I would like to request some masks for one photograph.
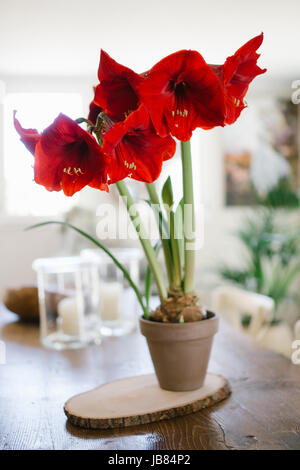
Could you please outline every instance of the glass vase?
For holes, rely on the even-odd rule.
[[[99,308],[101,319],[101,333],[105,336],[121,336],[131,332],[137,327],[139,308],[135,293],[121,271],[107,255],[99,250],[87,249],[81,252],[82,259],[94,263],[97,268],[98,278]],[[116,248],[111,250],[113,254],[117,259],[126,269],[137,286],[139,286],[140,278],[140,263],[143,256],[141,250],[134,248]]]
[[[41,342],[45,347],[58,350],[83,348],[89,344],[101,342],[101,320],[98,308],[99,300],[97,267],[92,263],[86,261],[81,257],[71,257],[42,258],[34,261],[33,268],[37,274],[40,315],[40,330]]]

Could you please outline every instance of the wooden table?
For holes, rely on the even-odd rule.
[[[232,386],[233,394],[229,399],[213,407],[191,415],[157,423],[119,430],[92,431],[76,428],[68,423],[63,412],[63,403],[71,396],[117,378],[152,372],[152,366],[144,338],[137,332],[118,339],[104,339],[102,344],[79,351],[58,352],[46,350],[40,346],[38,327],[17,323],[14,315],[1,307],[0,314],[1,339],[5,341],[7,350],[7,364],[0,366],[0,449],[111,449],[115,450],[162,449],[300,449],[300,366],[294,365],[287,359],[257,346],[247,337],[233,331],[227,325],[222,325],[221,331],[216,337],[210,371],[222,374],[228,378]]]

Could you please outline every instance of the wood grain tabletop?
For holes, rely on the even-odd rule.
[[[17,322],[15,315],[0,307],[0,339],[6,343],[6,364],[0,366],[0,449],[50,449],[62,450],[67,449],[147,450],[236,449],[300,449],[300,365],[294,365],[286,358],[261,348],[246,336],[236,332],[224,324],[216,336],[209,371],[224,375],[230,382],[233,392],[231,397],[215,406],[190,415],[162,422],[116,430],[86,430],[75,427],[68,423],[63,411],[64,402],[73,395],[88,390],[108,381],[140,374],[152,373],[153,369],[145,341],[138,331],[118,339],[105,338],[100,346],[91,346],[84,350],[60,352],[46,350],[40,346],[38,327]]]

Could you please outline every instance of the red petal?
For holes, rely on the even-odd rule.
[[[110,166],[111,167],[110,180],[112,182],[119,180],[121,176],[124,177],[129,176],[137,180],[150,183],[157,179],[161,172],[163,161],[169,159],[174,155],[176,148],[175,142],[170,136],[163,138],[157,135],[152,125],[145,107],[141,105],[138,110],[130,114],[125,121],[116,124],[103,136],[103,151],[111,155],[112,162]]]
[[[263,40],[263,33],[262,33],[249,41],[244,45],[232,56],[227,58],[222,70],[222,77],[224,88],[227,114],[226,119],[226,123],[229,124],[235,122],[244,107],[243,99],[248,91],[249,85],[255,77],[266,72],[266,69],[262,69],[256,64],[259,56],[256,51],[260,46]]]
[[[36,145],[39,141],[40,139],[40,135],[36,129],[24,129],[16,118],[16,112],[15,110],[13,114],[14,116],[14,125],[16,130],[20,136],[21,140],[29,151],[33,154],[34,154]]]
[[[100,83],[96,88],[94,103],[104,109],[107,114],[114,119],[118,120],[122,120],[132,111],[138,108],[138,97],[136,91],[138,84],[143,80],[140,76],[130,69],[118,63],[110,57],[107,53],[102,50],[101,53],[98,75]]]
[[[50,190],[58,191],[62,189],[67,196],[71,196],[89,183],[93,183],[93,188],[97,183],[99,188],[106,183],[106,159],[94,138],[80,127],[76,122],[61,113],[50,126],[43,132],[39,143],[36,148],[34,169],[35,171],[35,181]]]
[[[243,98],[247,92],[250,82],[258,75],[266,72],[266,69],[262,69],[256,64],[259,56],[256,51],[260,46],[263,40],[263,33],[260,35],[250,40],[244,45],[232,56],[227,58],[223,68],[224,85],[227,87],[228,93],[233,95],[237,98]]]
[[[189,140],[195,127],[209,128],[219,125],[223,125],[224,119],[220,81],[198,52],[194,51],[183,50],[175,53],[163,59],[150,70],[149,74],[139,86],[139,94],[148,109],[157,132],[162,136],[166,136],[170,132],[180,140]]]
[[[97,179],[93,179],[89,184],[88,186],[93,187],[91,188],[97,189],[103,191],[109,192],[109,188],[108,184],[102,184],[97,181]]]

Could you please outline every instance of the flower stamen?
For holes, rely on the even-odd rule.
[[[72,167],[68,167],[69,168],[65,168],[64,167],[63,172],[66,173],[71,176],[75,175],[75,176],[79,175],[83,175],[84,173],[81,168],[79,168],[73,167],[73,170]]]
[[[135,164],[133,161],[130,165],[127,161],[124,161],[124,166],[125,164],[126,168],[131,169],[137,170],[135,169],[137,169]]]
[[[182,117],[187,117],[188,115],[188,110],[185,109],[182,111],[178,109],[176,111],[176,115],[180,115]],[[174,109],[171,113],[173,117],[175,116],[175,112]]]

